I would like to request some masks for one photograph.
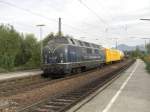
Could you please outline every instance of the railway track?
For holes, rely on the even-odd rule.
[[[0,82],[0,97],[7,97],[18,94],[19,93],[21,93],[29,91],[35,88],[38,88],[48,85],[61,81],[74,78],[77,77],[79,77],[93,72],[97,70],[95,69],[88,71],[76,74],[77,75],[73,75],[66,77],[57,79],[43,78],[40,76],[35,76],[24,78],[17,78],[16,80],[12,79],[14,80],[3,81],[5,82]],[[109,65],[105,67],[111,66]]]
[[[97,70],[94,70],[96,69],[88,71],[85,72],[70,76],[63,78],[56,79],[44,78],[40,77],[42,76],[37,76],[29,78],[22,78],[14,80],[14,79],[10,81],[9,80],[7,81],[1,82],[0,85],[1,85],[0,90],[0,97],[6,97],[14,95],[20,93],[26,92],[31,90],[35,88],[38,88],[48,85],[61,81],[68,79],[74,78],[76,77],[80,77],[81,75],[85,75],[89,73],[91,73]]]
[[[97,79],[92,81],[87,84],[73,90],[69,92],[67,92],[63,94],[61,94],[52,98],[52,97],[44,99],[31,105],[20,110],[17,112],[63,112],[67,110],[77,103],[82,100],[86,97],[91,94],[98,89],[104,85],[111,80],[120,75],[117,75],[129,67],[134,61],[131,61],[125,65],[120,67],[119,69],[115,69],[114,71],[111,71],[107,73],[102,77],[98,78]]]

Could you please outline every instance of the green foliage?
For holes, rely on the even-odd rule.
[[[147,53],[150,54],[150,43],[146,45]]]
[[[146,69],[150,74],[150,55],[146,54],[148,55],[146,55],[143,57],[142,58],[143,62],[144,61],[146,65]]]
[[[0,28],[0,66],[6,69],[10,69],[10,68],[14,67],[15,63],[15,59],[17,54],[20,49],[21,44],[20,43],[20,35],[16,32],[12,26],[8,25],[7,26],[1,25]]]
[[[145,63],[146,65],[146,69],[148,72],[149,74],[150,72],[150,43],[146,45],[146,52],[144,53],[143,54],[141,58]]]
[[[35,35],[28,34],[30,35],[26,35],[25,42],[26,47],[25,51],[26,53],[26,57],[28,57],[27,60],[26,66],[33,67],[34,67],[38,66],[36,67],[40,66],[40,44],[39,44],[34,36]]]
[[[23,37],[21,41],[20,40],[21,44],[21,48],[17,55],[16,62],[16,66],[23,65],[25,65],[25,67],[38,67],[40,64],[40,46],[38,41],[37,43],[37,41],[33,34],[27,34],[24,39]]]
[[[14,26],[8,25],[0,25],[0,71],[10,71],[14,69],[15,68],[32,68],[39,67],[40,65],[40,46],[39,42],[38,42],[33,34],[29,34],[25,35],[25,36],[18,33],[13,27]]]
[[[133,51],[128,52],[129,56],[132,58],[142,58],[145,54],[145,52],[140,50],[138,46],[137,46],[135,50]]]

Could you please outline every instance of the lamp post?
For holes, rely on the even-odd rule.
[[[150,21],[150,19],[141,19],[139,20]]]
[[[82,39],[88,38],[86,37],[79,37]]]
[[[150,38],[141,38],[144,39],[145,39],[145,51],[146,49],[146,40],[148,39],[149,41],[149,45],[150,43]],[[139,20],[146,21],[150,21],[150,19],[146,18],[143,18]]]
[[[42,27],[46,25],[43,24],[39,24],[35,26],[39,27],[40,33],[40,52],[41,64],[42,62],[42,54],[43,48],[42,35],[43,32]]]

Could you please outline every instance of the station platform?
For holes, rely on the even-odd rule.
[[[8,80],[18,78],[26,77],[30,76],[39,75],[43,73],[41,70],[28,70],[26,71],[22,71],[14,72],[4,73],[0,73],[0,81]]]
[[[105,87],[105,89],[100,89],[94,93],[84,100],[80,102],[68,111],[69,112],[150,112],[150,74],[147,73],[145,69],[145,65],[144,62],[138,59],[137,60],[130,68],[129,68],[123,73],[120,74],[121,76],[111,83],[109,86]]]

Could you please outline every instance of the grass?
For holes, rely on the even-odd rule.
[[[27,67],[22,66],[18,67],[15,67],[9,70],[2,68],[0,68],[0,73],[4,73],[13,72],[26,70],[39,69],[39,67]]]
[[[146,65],[146,69],[149,74],[150,72],[150,55],[146,56],[145,56],[142,58]]]
[[[5,73],[9,71],[3,68],[0,68],[0,73]]]
[[[150,63],[149,63],[147,64],[146,65],[146,69],[148,72],[149,74],[150,72]]]

